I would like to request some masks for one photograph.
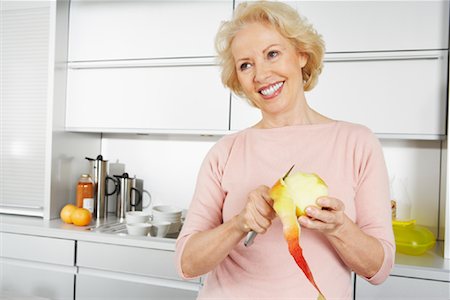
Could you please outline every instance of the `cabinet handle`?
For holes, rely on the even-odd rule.
[[[194,66],[213,66],[217,65],[214,57],[193,57],[191,58],[174,58],[152,59],[133,59],[115,60],[93,61],[80,61],[68,62],[68,67],[71,69],[92,69],[115,68],[138,68],[143,67],[147,68],[152,67],[166,67],[183,66],[187,67]]]
[[[332,56],[323,58],[325,63],[346,62],[359,62],[382,61],[394,61],[417,60],[437,60],[442,58],[442,56],[438,54],[423,54],[421,55],[387,55],[373,56],[367,55],[369,56],[348,56],[340,57],[338,56],[334,57]]]
[[[43,208],[42,206],[38,206],[11,204],[1,204],[0,207],[0,213],[9,214],[16,214],[21,215],[34,216],[43,217]]]
[[[85,276],[91,276],[95,277],[106,278],[130,282],[147,284],[157,286],[161,286],[165,287],[182,289],[186,290],[197,291],[200,289],[200,284],[196,283],[179,280],[180,281],[168,279],[153,277],[145,276],[134,274],[124,273],[112,271],[100,270],[91,268],[83,267],[78,267],[78,275]]]

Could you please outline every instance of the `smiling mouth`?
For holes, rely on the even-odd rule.
[[[265,97],[270,97],[275,96],[284,84],[284,81],[282,81],[269,86],[270,87],[264,88],[258,91],[261,94]]]

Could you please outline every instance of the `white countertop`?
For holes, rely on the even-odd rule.
[[[96,225],[92,221],[91,226],[83,227],[63,223],[60,219],[50,220],[43,220],[42,218],[21,216],[5,215],[0,215],[0,232],[5,232],[57,238],[111,244],[148,248],[172,251],[175,250],[175,238],[162,238],[138,236],[121,235],[112,233],[104,233],[92,231],[88,228]],[[435,248],[420,256],[413,256],[396,253],[396,263],[390,275],[436,280],[450,282],[450,260],[443,258],[443,242],[437,242]],[[116,217],[109,217],[106,222],[111,223],[117,222]]]
[[[91,222],[90,226],[82,227],[63,223],[60,219],[48,220],[43,220],[42,218],[36,217],[5,215],[0,214],[0,232],[5,232],[49,237],[65,239],[103,243],[156,249],[174,251],[175,249],[175,239],[171,238],[161,238],[146,236],[133,236],[120,234],[96,232],[89,229],[95,226],[95,221]],[[99,224],[110,223],[117,223],[117,219],[113,216],[111,216]]]

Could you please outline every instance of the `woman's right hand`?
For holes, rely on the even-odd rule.
[[[235,219],[235,224],[238,229],[243,232],[246,233],[252,230],[258,233],[262,233],[266,232],[271,225],[273,219],[277,216],[273,208],[273,201],[269,195],[269,187],[261,185],[257,188],[249,193],[247,198],[247,202],[244,208]]]

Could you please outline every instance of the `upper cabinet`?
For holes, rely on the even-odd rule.
[[[153,61],[145,63],[141,61],[139,66],[115,67],[107,67],[103,68],[99,65],[85,64],[72,65],[68,73],[66,129],[74,131],[90,131],[146,133],[163,131],[168,132],[190,131],[199,132],[228,130],[229,112],[229,92],[221,85],[218,67],[211,64],[196,65],[197,60],[178,60],[174,66],[168,66],[166,61],[160,61],[163,66],[159,66]]]
[[[286,1],[311,23],[323,37],[326,47],[324,67],[317,86],[310,92],[306,93],[308,103],[315,109],[331,118],[364,124],[380,136],[388,138],[441,139],[446,135],[449,29],[449,0],[423,1],[368,1],[358,0],[356,1]],[[230,129],[237,130],[253,125],[261,118],[260,112],[246,103],[246,101],[233,96],[231,106]]]
[[[393,51],[400,50],[422,50],[447,49],[449,34],[449,0],[401,0],[379,1],[353,0],[351,1],[285,1],[290,5],[297,9],[300,14],[305,17],[324,38],[327,52],[331,53],[340,52]]]
[[[259,112],[242,102],[232,101],[230,107],[230,92],[221,85],[219,69],[215,63],[214,39],[221,22],[232,17],[233,0],[187,1],[156,1],[150,0],[112,1],[72,0],[70,8],[70,24],[67,93],[66,130],[76,131],[129,132],[135,133],[170,132],[194,132],[211,133],[242,129],[255,123],[260,117]],[[326,45],[325,66],[317,87],[307,95],[311,107],[333,118],[365,124],[378,134],[410,138],[440,139],[446,134],[445,125],[446,120],[449,25],[449,0],[422,1],[412,0],[372,1],[356,0],[350,1],[285,1],[308,19],[323,37]]]
[[[163,1],[159,0],[135,1],[97,1],[89,0],[81,1],[71,1],[70,20],[69,61],[83,61],[124,59],[197,57],[214,56],[214,38],[221,21],[230,18],[233,8],[233,0],[185,1]]]
[[[364,53],[342,54],[326,54],[324,67],[317,86],[311,91],[306,93],[306,97],[310,106],[325,115],[334,119],[343,120],[363,124],[379,135],[386,138],[393,137],[427,139],[440,139],[446,135],[447,87],[447,64],[448,51],[417,51],[388,53],[384,52],[369,54]],[[238,130],[255,124],[260,118],[260,114],[258,110],[249,106],[245,100],[233,97],[231,104],[231,129]]]
[[[215,62],[214,38],[221,21],[231,18],[233,7],[233,0],[195,1],[71,1],[67,91],[66,130],[76,131],[150,133],[159,132],[208,132],[225,131],[229,129],[229,110],[230,92],[221,85],[219,70]]]

